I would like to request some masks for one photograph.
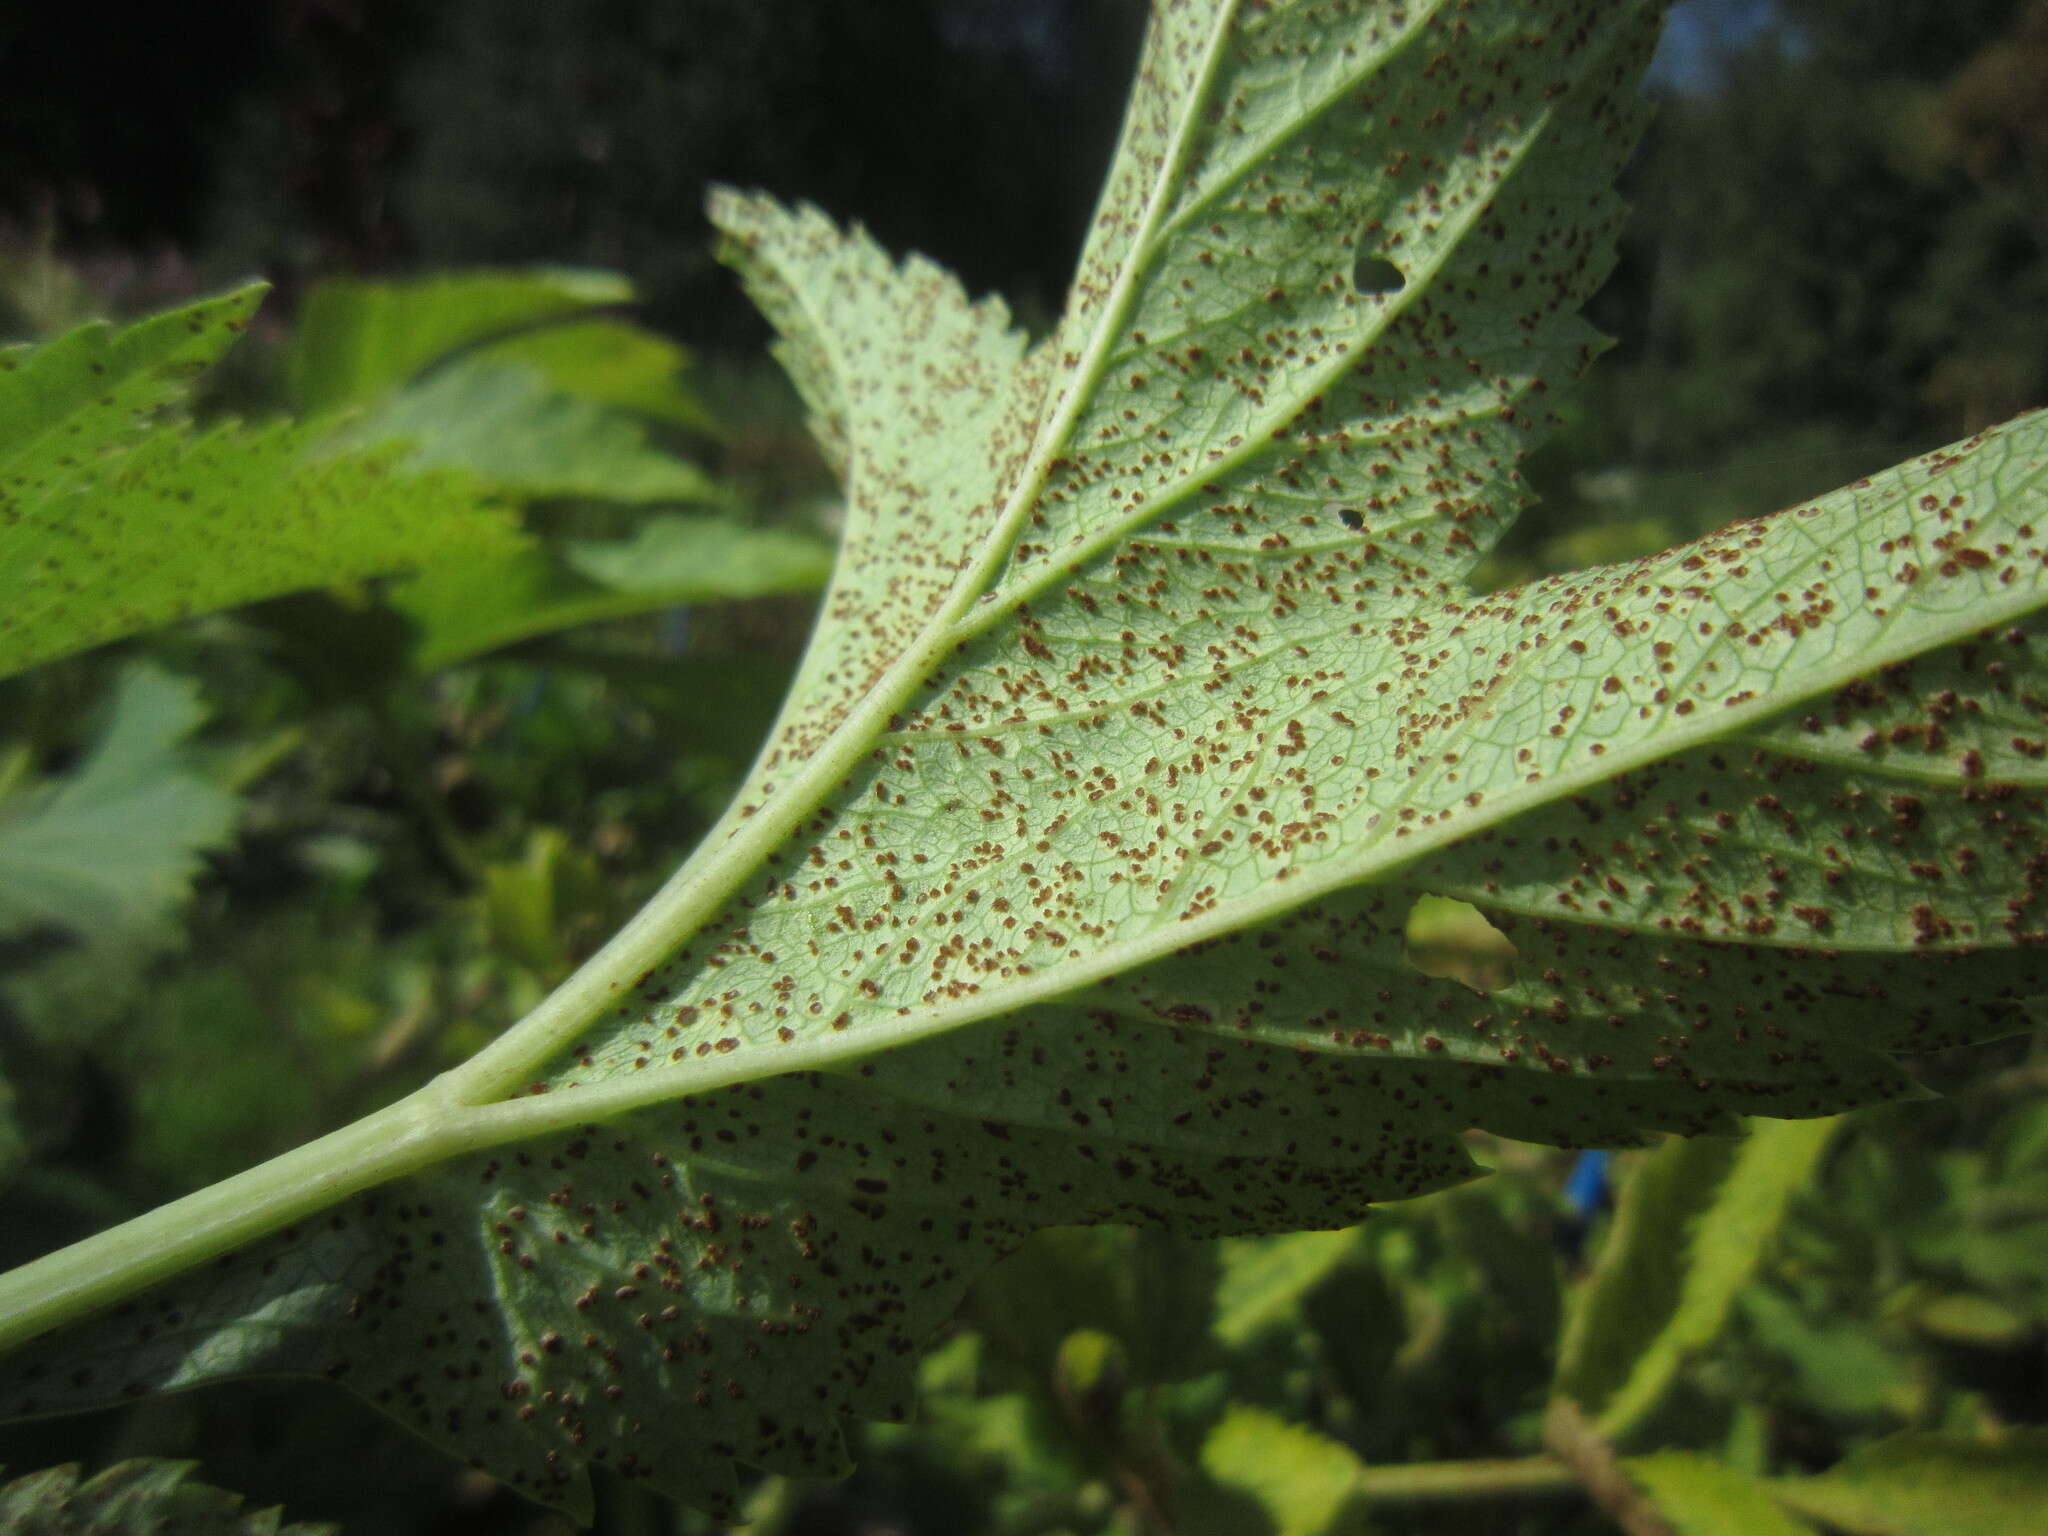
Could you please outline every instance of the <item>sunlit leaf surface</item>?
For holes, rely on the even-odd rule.
[[[977,1271],[1045,1224],[1127,1220],[1208,1235],[1344,1225],[1371,1204],[1467,1179],[1466,1126],[1579,1145],[1730,1126],[1735,1112],[1811,1116],[1908,1088],[1890,1054],[2014,1029],[2042,939],[2043,717],[2031,614],[2043,604],[2045,417],[2025,418],[1837,493],[1658,556],[1480,596],[1466,581],[1519,504],[1515,463],[1598,340],[1574,312],[1605,273],[1656,7],[1555,0],[1450,7],[1196,0],[1158,6],[1122,141],[1063,321],[1030,353],[999,308],[813,212],[728,192],[713,202],[729,258],[769,317],[849,499],[840,560],[797,684],[730,817],[598,969],[579,1033],[487,1054],[506,1142],[345,1204],[9,1361],[4,1402],[27,1413],[253,1370],[321,1373],[537,1495],[581,1510],[589,1462],[726,1509],[735,1465],[822,1474],[845,1467],[841,1418],[907,1413],[918,1351]],[[1408,965],[1407,918],[1426,892],[1472,901],[1515,945],[1514,981],[1486,995]]]
[[[467,475],[400,472],[396,452],[316,453],[316,433],[303,427],[218,425],[200,433],[158,429],[162,417],[180,406],[191,380],[215,361],[247,323],[264,291],[253,286],[121,329],[94,322],[44,345],[0,351],[0,676],[163,623],[269,596],[502,549],[516,538],[502,510],[487,503]]]

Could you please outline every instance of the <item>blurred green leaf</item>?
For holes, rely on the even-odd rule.
[[[566,561],[581,575],[619,592],[657,591],[688,594],[678,601],[701,601],[808,590],[821,585],[832,563],[832,549],[818,538],[781,529],[749,527],[728,519],[663,513],[643,519],[631,537],[620,541],[577,541],[566,545]]]
[[[195,684],[140,663],[126,670],[108,708],[107,722],[95,747],[76,770],[60,779],[0,800],[0,929],[56,924],[99,943],[114,941],[154,927],[185,894],[203,851],[227,840],[237,809],[233,797],[184,768],[178,746],[204,719]]]
[[[280,1526],[281,1512],[275,1509],[243,1513],[241,1496],[208,1485],[186,1481],[196,1462],[141,1459],[119,1462],[81,1483],[77,1465],[67,1465],[29,1474],[0,1488],[0,1528],[13,1536],[331,1536],[338,1536],[338,1525],[298,1523]]]
[[[572,847],[561,829],[541,826],[531,831],[521,858],[487,864],[483,871],[483,902],[492,948],[534,971],[550,985],[568,970],[571,958],[562,946],[573,930],[568,918],[574,913],[601,905],[604,888],[595,862],[586,851]]]
[[[1680,1370],[1721,1331],[1738,1294],[1753,1276],[1782,1223],[1794,1195],[1805,1185],[1841,1122],[1836,1118],[1800,1121],[1752,1121],[1743,1139],[1670,1139],[1639,1163],[1622,1190],[1613,1226],[1588,1279],[1576,1294],[1560,1350],[1554,1391],[1581,1404],[1607,1437],[1618,1438],[1658,1401]]]
[[[1744,1292],[1740,1311],[1757,1343],[1793,1370],[1794,1382],[1787,1394],[1808,1408],[1853,1419],[1909,1413],[1918,1395],[1911,1357],[1879,1335],[1865,1318],[1851,1315],[1817,1318],[1807,1316],[1797,1304],[1771,1287],[1759,1286]]]
[[[124,1037],[128,1048],[119,1068],[132,1093],[133,1134],[138,1162],[175,1187],[204,1184],[277,1150],[321,1118],[323,1075],[311,1060],[295,1010],[278,1008],[281,1000],[262,978],[247,977],[226,965],[178,973],[151,987],[151,1009]]]
[[[1493,1330],[1513,1330],[1518,1339],[1547,1348],[1557,1329],[1561,1308],[1560,1266],[1556,1250],[1525,1223],[1511,1220],[1502,1203],[1503,1191],[1474,1185],[1438,1196],[1431,1207],[1443,1231],[1476,1270],[1480,1280],[1478,1303]]]
[[[497,560],[436,566],[393,588],[389,601],[419,629],[414,656],[417,668],[431,671],[525,639],[575,626],[699,602],[811,590],[820,585],[831,567],[831,550],[820,541],[782,530],[749,528],[727,519],[662,513],[646,519],[632,538],[615,542],[583,541],[566,546],[566,563],[538,546],[515,551]]]
[[[698,466],[648,446],[639,423],[618,411],[559,392],[535,369],[485,358],[460,360],[392,393],[336,433],[335,443],[361,448],[400,442],[413,445],[404,462],[409,469],[461,469],[497,490],[529,498],[574,497],[633,503],[714,501],[722,492]]]
[[[395,473],[392,453],[314,455],[310,431],[281,426],[247,429],[231,424],[195,434],[159,419],[247,323],[264,290],[255,285],[117,330],[93,324],[39,347],[0,352],[0,470],[8,481],[7,517],[0,521],[0,676],[163,623],[276,594],[505,549],[517,537],[503,510],[484,502],[465,475]]]
[[[2035,1536],[2048,1522],[2048,1429],[2026,1428],[1993,1442],[1940,1433],[1901,1433],[1855,1451],[1828,1472],[1814,1477],[1780,1479],[1771,1484],[1775,1494],[1791,1507],[1855,1536]]]
[[[2010,1307],[1990,1297],[1967,1292],[1952,1292],[1930,1295],[1915,1301],[1905,1313],[1906,1319],[1918,1330],[1943,1341],[1978,1348],[2010,1348],[2023,1342],[2032,1330],[2029,1320]],[[2037,1259],[2041,1249],[2035,1248]]]
[[[603,306],[629,303],[634,293],[628,280],[606,272],[538,268],[526,270],[453,272],[400,282],[334,280],[315,286],[302,307],[288,368],[299,409],[309,415],[373,403],[451,352],[517,328]],[[548,355],[524,352],[523,361],[538,362]]]
[[[1206,1439],[1201,1452],[1202,1469],[1218,1483],[1251,1496],[1268,1515],[1274,1536],[1316,1536],[1363,1529],[1363,1517],[1345,1520],[1362,1468],[1356,1456],[1344,1445],[1254,1406],[1234,1406]]]
[[[1810,1536],[1815,1528],[1786,1511],[1773,1499],[1771,1484],[1705,1457],[1681,1451],[1628,1459],[1624,1464],[1627,1474],[1648,1494],[1677,1536]]]
[[[1072,1336],[1094,1331],[1121,1344],[1135,1379],[1149,1384],[1178,1379],[1206,1367],[1201,1351],[1216,1279],[1217,1245],[1122,1228],[1056,1228],[1036,1234],[974,1285],[969,1313],[1009,1358],[1036,1372],[1049,1368]]]
[[[473,355],[480,360],[523,365],[537,371],[555,391],[704,433],[718,433],[719,426],[701,400],[682,384],[682,371],[691,360],[684,348],[656,333],[621,321],[600,319],[546,326],[479,347]]]
[[[1358,1247],[1355,1229],[1285,1234],[1263,1239],[1227,1239],[1220,1244],[1222,1267],[1217,1290],[1213,1334],[1225,1347],[1239,1348],[1262,1330],[1295,1316],[1304,1298]]]

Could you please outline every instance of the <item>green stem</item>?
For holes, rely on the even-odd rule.
[[[0,1275],[0,1350],[5,1350],[177,1274],[246,1242],[316,1213],[353,1194],[471,1149],[479,1131],[473,1113],[451,1103],[437,1082],[388,1107],[274,1159]]]
[[[1373,1502],[1440,1502],[1579,1492],[1580,1485],[1573,1470],[1550,1455],[1439,1462],[1364,1467],[1353,1483],[1356,1493]]]

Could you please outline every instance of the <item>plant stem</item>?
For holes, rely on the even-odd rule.
[[[438,1083],[272,1160],[0,1275],[0,1350],[5,1350],[130,1295],[372,1186],[411,1173],[470,1148],[477,1131],[472,1114],[452,1103]]]
[[[1547,1447],[1572,1472],[1588,1497],[1629,1536],[1676,1536],[1675,1530],[1626,1474],[1612,1444],[1586,1418],[1576,1402],[1566,1396],[1553,1397],[1543,1419],[1543,1440]]]
[[[1552,1495],[1582,1491],[1573,1469],[1549,1454],[1523,1457],[1368,1466],[1359,1471],[1354,1487],[1357,1494],[1372,1502],[1441,1502],[1533,1495]]]

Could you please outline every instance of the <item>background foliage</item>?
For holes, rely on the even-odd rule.
[[[832,523],[831,490],[776,379],[754,360],[755,321],[707,264],[697,188],[712,175],[811,196],[1042,314],[1055,305],[1114,124],[1142,8],[1125,0],[859,8],[597,0],[546,8],[360,1],[217,8],[213,31],[141,32],[194,67],[145,71],[169,94],[150,141],[77,112],[81,75],[40,72],[9,101],[5,307],[21,340],[261,267],[282,285],[201,410],[359,412],[331,429],[408,439],[443,412],[552,423],[570,444],[630,433],[646,479],[597,482],[566,449],[545,465],[467,464],[519,508],[527,541],[496,575],[593,619],[669,518],[716,516],[759,540],[732,567],[799,590]],[[1566,1156],[1489,1143],[1498,1176],[1341,1233],[1204,1244],[1113,1230],[1051,1234],[995,1272],[926,1369],[922,1422],[867,1431],[861,1472],[836,1489],[761,1488],[755,1512],[774,1531],[1519,1530],[1607,1530],[1581,1503],[1532,1486],[1481,1507],[1408,1499],[1359,1508],[1367,1468],[1528,1454],[1584,1264],[1637,1258],[1673,1300],[1636,1320],[1669,1369],[1643,1388],[1630,1446],[1668,1448],[1639,1477],[1750,1523],[1688,1529],[2011,1530],[1956,1514],[2041,1494],[2016,1426],[2048,1422],[2048,1074],[2030,1041],[1927,1067],[1946,1100],[1850,1116],[1761,1216],[1758,1245],[1701,1255],[1720,1289],[1680,1266],[1684,1242],[1630,1250],[1566,1186]],[[0,682],[0,877],[71,824],[127,857],[118,911],[83,889],[0,912],[0,1257],[10,1264],[336,1125],[463,1056],[560,978],[689,847],[745,767],[803,637],[806,598],[646,590],[605,628],[493,631],[469,593],[392,585],[285,597]],[[1498,580],[1660,547],[2000,420],[2048,393],[2048,14],[2038,2],[1886,7],[1788,0],[1681,14],[1734,51],[1666,56],[1663,109],[1633,173],[1637,212],[1595,319],[1621,340],[1536,468],[1548,496],[1495,561]],[[201,1456],[206,1480],[359,1531],[551,1530],[551,1519],[459,1474],[338,1394],[242,1388],[4,1431],[9,1466]],[[417,368],[548,309],[495,310],[387,375],[313,381],[295,361],[364,291],[313,286],[336,274],[537,260],[631,271],[647,304],[614,279],[572,295],[604,310],[566,344],[510,341],[421,376]],[[1683,1235],[1713,1201],[1761,1199],[1722,1143],[1653,1163],[1638,1219]],[[698,347],[686,389],[599,400],[579,360],[667,346],[667,332]],[[1924,1516],[1904,1493],[1939,1436],[1999,1435],[2015,1450]],[[604,1487],[603,1529],[692,1530],[692,1519]],[[1454,910],[1412,942],[1486,981]],[[69,12],[8,21],[59,60]],[[1626,1381],[1577,1339],[1565,1368],[1620,1392]]]

